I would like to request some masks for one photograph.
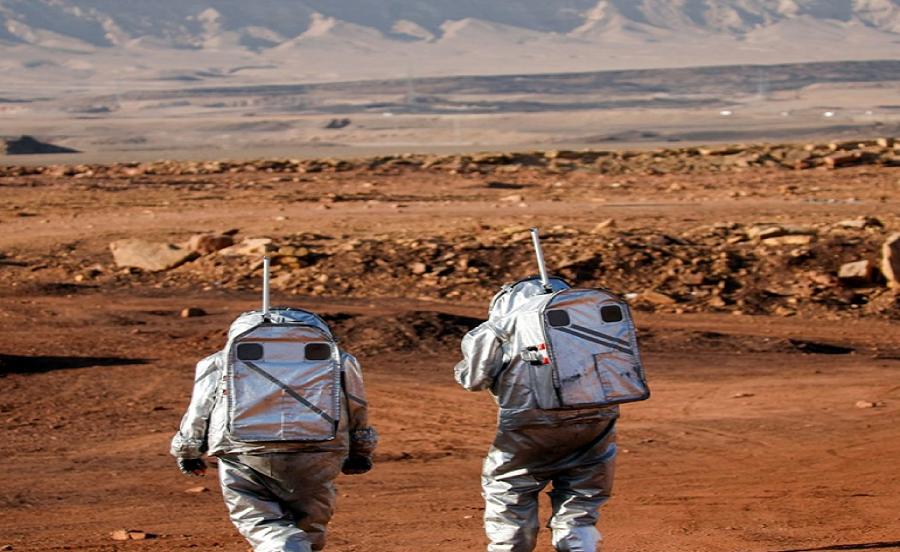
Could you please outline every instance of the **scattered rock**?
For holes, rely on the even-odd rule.
[[[839,280],[835,275],[816,271],[811,271],[804,274],[811,282],[824,286],[834,286],[838,284]]]
[[[874,408],[878,405],[877,404],[872,402],[861,400],[860,400],[855,403],[856,408],[865,409]]]
[[[138,268],[152,272],[163,271],[176,267],[198,256],[194,251],[173,244],[153,243],[135,239],[123,239],[111,243],[110,248],[116,265],[121,268]]]
[[[875,284],[878,272],[877,268],[874,264],[867,260],[858,261],[844,264],[839,268],[838,275],[838,279],[844,284],[852,287],[865,286],[869,286]]]
[[[198,234],[191,237],[189,241],[189,248],[201,255],[207,255],[234,245],[234,240],[231,235],[223,234]]]
[[[817,232],[814,228],[799,227],[795,227],[783,225],[759,225],[748,228],[747,235],[749,239],[764,240],[786,236],[815,236]]]
[[[207,314],[205,310],[201,308],[197,307],[189,307],[182,310],[180,314],[181,318],[199,317],[204,316]]]
[[[195,486],[197,487],[192,487],[185,490],[184,492],[190,494],[195,494],[204,493],[209,491],[206,487],[202,486]]]
[[[592,233],[600,233],[616,227],[616,223],[614,219],[609,218],[595,225],[593,229],[592,228]]]
[[[860,162],[863,153],[856,151],[848,153],[838,153],[825,157],[826,166],[830,168],[834,168],[851,165]]]
[[[416,262],[409,265],[410,271],[414,274],[419,275],[423,274],[427,272],[427,264],[420,262]]]
[[[112,540],[122,541],[129,540],[142,540],[154,538],[154,536],[143,531],[137,530],[123,530],[119,529],[112,532],[110,536]]]
[[[262,256],[269,252],[277,250],[277,247],[273,246],[273,240],[269,238],[246,238],[241,242],[232,246],[218,250],[218,255],[229,256]]]
[[[651,289],[640,294],[641,298],[651,303],[659,305],[668,305],[675,304],[676,300],[670,296]]]
[[[762,240],[763,245],[775,247],[780,246],[795,245],[809,245],[814,239],[813,235],[796,234],[794,235],[785,235],[767,238]]]
[[[862,217],[855,219],[839,221],[836,225],[837,227],[861,230],[868,228],[879,227],[883,227],[884,225],[878,218],[872,217]]]

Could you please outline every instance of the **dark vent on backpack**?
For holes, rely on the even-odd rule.
[[[264,350],[262,345],[257,343],[239,343],[236,349],[237,359],[241,361],[257,361],[263,359],[264,355]]]
[[[568,326],[570,323],[570,318],[567,312],[561,309],[551,310],[546,313],[548,323],[552,327],[559,327]]]
[[[600,311],[602,322],[611,323],[620,322],[625,318],[622,309],[618,306],[614,305],[602,306]]]
[[[320,361],[331,359],[331,348],[328,344],[322,343],[312,343],[305,346],[305,356],[306,360]]]

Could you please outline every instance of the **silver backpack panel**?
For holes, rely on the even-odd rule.
[[[316,442],[334,439],[341,413],[340,353],[332,336],[320,328],[305,324],[275,323],[263,323],[236,336],[231,342],[229,350],[227,388],[230,434],[233,439],[245,442]]]
[[[540,310],[541,323],[544,333],[544,349],[537,351],[536,362],[532,362],[537,380],[550,380],[556,397],[540,396],[538,401],[556,405],[543,407],[570,408],[611,405],[648,399],[650,395],[640,358],[633,319],[627,305],[621,299],[601,289],[568,289],[550,295]]]

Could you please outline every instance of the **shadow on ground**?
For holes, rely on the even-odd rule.
[[[808,548],[771,551],[772,552],[814,552],[837,551],[871,550],[882,549],[900,549],[900,541],[892,541],[890,542],[878,542],[868,543],[850,544],[832,545],[820,547]]]
[[[21,374],[30,373],[43,373],[57,370],[103,366],[117,366],[147,364],[148,360],[116,357],[86,357],[74,356],[70,357],[60,356],[25,356],[0,354],[0,376],[15,373]]]

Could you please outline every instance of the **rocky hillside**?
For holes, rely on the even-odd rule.
[[[103,0],[6,0],[0,3],[1,38],[17,43],[44,44],[65,37],[100,47],[123,46],[134,40],[151,40],[174,47],[194,48],[212,45],[208,41],[231,34],[246,48],[270,48],[306,34],[308,38],[342,32],[365,34],[364,27],[389,39],[432,42],[447,39],[478,20],[490,24],[483,30],[552,33],[581,37],[611,32],[654,33],[683,31],[743,36],[780,24],[839,27],[856,25],[891,33],[900,32],[900,4],[894,0],[560,0],[548,2],[513,0],[499,0],[488,3],[465,0],[451,3],[434,1],[377,0],[360,4],[335,3],[324,0],[262,0],[250,3],[233,0],[165,0],[149,3],[113,3]]]
[[[283,70],[277,79],[273,69],[292,68],[293,80],[351,80],[356,78],[547,72],[737,63],[760,63],[895,58],[900,48],[893,40],[900,29],[900,2],[894,0],[556,0],[551,2],[500,0],[488,3],[465,0],[457,2],[386,0],[350,4],[315,0],[262,0],[250,3],[233,0],[168,0],[112,3],[105,0],[0,0],[0,66],[13,78],[55,71],[58,78],[81,78],[81,85],[99,86],[101,81],[144,80],[232,82],[244,77],[273,82],[287,78]]]

